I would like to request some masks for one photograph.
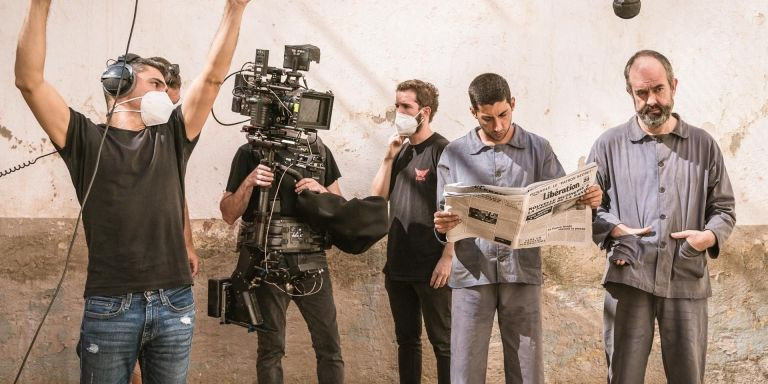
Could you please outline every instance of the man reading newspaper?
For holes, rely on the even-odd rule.
[[[451,378],[453,383],[484,383],[488,348],[494,315],[498,312],[499,324],[504,353],[506,383],[543,383],[541,319],[540,309],[541,275],[539,248],[529,248],[516,250],[482,238],[475,237],[459,240],[454,244],[455,252],[449,284],[452,288]],[[512,114],[515,104],[507,82],[498,74],[483,74],[474,79],[469,88],[470,110],[479,123],[479,127],[470,130],[467,135],[450,143],[443,152],[438,165],[438,203],[443,204],[442,192],[446,184],[459,182],[465,185],[490,185],[504,187],[524,187],[534,183],[564,176],[564,172],[548,141],[523,129],[512,122]],[[459,216],[452,212],[438,211],[434,216],[436,231],[443,235],[459,223]],[[581,202],[592,207],[598,207],[603,192],[596,186],[590,186],[581,198]],[[476,216],[493,221],[493,213],[474,212]]]

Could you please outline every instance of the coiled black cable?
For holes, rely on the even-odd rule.
[[[25,168],[30,166],[38,160],[42,158],[59,152],[60,151],[56,150],[49,153],[40,156],[30,161],[25,162],[7,169],[7,170],[0,171],[0,177],[6,176]]]

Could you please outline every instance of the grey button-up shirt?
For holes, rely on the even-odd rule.
[[[548,141],[541,137],[526,131],[515,123],[513,136],[507,144],[488,146],[481,141],[478,134],[479,127],[472,130],[466,135],[452,142],[444,149],[438,165],[437,199],[440,207],[444,204],[443,192],[445,184],[459,182],[465,185],[493,185],[507,187],[523,187],[533,183],[563,176],[564,172]],[[455,253],[449,285],[454,288],[458,288],[495,283],[516,283],[541,284],[541,262],[539,248],[514,250],[480,238],[466,238],[455,243]]]
[[[670,134],[656,137],[649,135],[642,130],[634,116],[627,122],[609,130],[599,137],[593,146],[589,158],[599,165],[597,179],[604,192],[604,198],[593,225],[593,240],[607,251],[607,256],[626,260],[629,264],[618,266],[607,260],[603,283],[611,282],[629,285],[657,296],[671,298],[704,298],[712,295],[705,253],[696,251],[685,239],[678,240],[671,237],[671,233],[686,230],[711,230],[717,239],[716,245],[707,250],[712,259],[719,255],[719,247],[731,234],[735,221],[735,207],[734,196],[719,147],[713,138],[705,131],[685,123],[675,114],[679,122]],[[619,222],[634,228],[653,227],[651,235],[639,237],[632,235],[614,239],[609,237],[610,232]]]

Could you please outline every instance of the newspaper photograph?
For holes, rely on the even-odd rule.
[[[583,245],[591,242],[591,208],[577,202],[589,186],[595,184],[597,165],[592,162],[572,173],[560,178],[532,184],[523,188],[512,188],[484,185],[467,186],[458,184],[447,184],[444,189],[445,203],[445,210],[457,214],[461,220],[460,224],[447,233],[447,239],[452,242],[471,237],[480,237],[515,249],[537,247],[545,245]]]

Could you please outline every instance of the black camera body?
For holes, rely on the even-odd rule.
[[[285,46],[283,68],[268,67],[269,50],[257,49],[254,63],[236,75],[232,103],[232,111],[250,117],[250,126],[255,129],[266,129],[329,130],[334,96],[331,92],[320,92],[307,88],[303,75],[300,71],[308,71],[311,60],[319,63],[320,49],[311,45]]]
[[[269,50],[256,49],[255,62],[245,64],[236,76],[232,102],[232,111],[250,117],[250,121],[242,129],[253,151],[262,163],[274,169],[276,173],[285,173],[297,181],[304,177],[296,168],[301,168],[317,180],[325,169],[316,130],[329,130],[334,97],[332,92],[319,92],[308,88],[301,71],[308,71],[311,61],[320,62],[320,49],[311,45],[285,46],[283,68],[268,67]],[[319,275],[327,266],[324,258],[320,261],[299,254],[318,254],[326,248],[326,238],[311,231],[305,224],[285,218],[273,220],[268,208],[272,187],[260,191],[258,205],[254,212],[254,222],[242,225],[238,242],[240,254],[235,270],[230,278],[209,279],[208,294],[208,316],[219,318],[221,324],[235,324],[247,328],[249,332],[257,330],[270,331],[270,326],[265,324],[254,290],[262,284],[271,284],[290,293],[306,278],[323,278]],[[307,295],[315,292],[301,293]]]

